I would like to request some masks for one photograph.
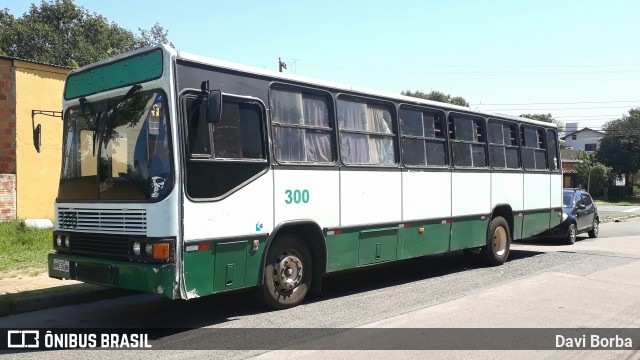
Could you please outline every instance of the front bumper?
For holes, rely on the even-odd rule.
[[[179,293],[175,275],[176,269],[175,264],[152,264],[100,259],[83,256],[71,255],[51,252],[48,256],[48,268],[49,276],[53,278],[75,280],[107,286],[158,294],[172,299],[179,298]]]

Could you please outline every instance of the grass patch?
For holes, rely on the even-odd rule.
[[[46,271],[47,267],[47,255],[52,248],[52,233],[53,229],[26,229],[21,226],[20,221],[0,222],[0,278],[4,277],[9,272],[17,272],[27,275],[34,275]]]

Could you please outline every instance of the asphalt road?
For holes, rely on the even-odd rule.
[[[563,246],[550,239],[533,239],[513,244],[509,260],[505,265],[497,267],[482,267],[459,253],[415,259],[399,263],[333,275],[324,280],[322,293],[310,295],[300,307],[282,311],[270,311],[258,303],[249,291],[240,292],[186,301],[171,301],[151,295],[137,295],[74,306],[56,308],[0,318],[0,328],[120,328],[124,327],[145,328],[172,328],[161,338],[152,342],[154,348],[179,350],[205,347],[214,340],[211,333],[194,330],[201,328],[265,328],[277,335],[281,328],[352,328],[390,321],[438,308],[443,305],[470,298],[478,292],[528,281],[551,271],[566,274],[587,274],[640,262],[640,253],[622,256],[603,251],[609,241],[640,235],[640,217],[626,222],[602,224],[598,240],[579,235],[577,245]],[[223,351],[163,351],[162,358],[242,358],[258,355],[269,358],[278,357],[278,353],[261,350],[227,350]],[[533,303],[528,307],[525,300],[523,307],[510,323],[510,327],[540,326],[563,327],[551,318],[540,324],[540,309]],[[501,325],[480,316],[448,315],[430,320],[434,326],[447,327],[446,317],[459,327],[489,327]],[[121,351],[96,351],[91,357],[104,358],[132,354]],[[80,351],[55,352],[65,358],[86,358],[88,353]],[[135,358],[157,358],[160,352],[135,351]],[[288,331],[285,335],[304,342],[306,335],[303,330],[298,334]],[[14,357],[22,359],[40,358],[42,353],[23,353]],[[334,354],[330,357],[349,358],[354,354],[348,353]],[[244,339],[240,337],[229,341],[255,341],[259,343],[260,339]],[[610,327],[634,325],[613,322]],[[464,352],[449,358],[466,358]],[[640,358],[637,352],[634,357],[624,353],[624,358]],[[296,352],[297,357],[303,357],[304,353]],[[636,328],[640,320],[634,318]],[[573,326],[569,321],[565,326]]]

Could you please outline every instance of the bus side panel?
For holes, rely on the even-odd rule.
[[[275,220],[276,225],[288,220],[303,219],[311,219],[323,227],[336,227],[340,225],[339,192],[339,171],[335,170],[283,170],[275,169],[274,174]]]
[[[189,297],[201,296],[216,292],[254,285],[258,283],[259,268],[267,234],[273,230],[273,177],[271,173],[266,173],[222,200],[195,202],[185,198],[184,207],[184,276],[187,293]],[[214,240],[227,237],[236,238],[246,236],[248,241],[236,241],[232,240],[214,243]],[[257,252],[252,250],[252,240],[260,240]],[[203,249],[199,249],[197,244],[205,245]],[[197,245],[189,245],[195,241]]]
[[[273,178],[271,173],[266,173],[223,199],[215,201],[206,201],[196,202],[185,200],[184,207],[184,239],[186,245],[191,240],[197,240],[227,237],[232,237],[253,234],[263,234],[270,233],[273,228]]]
[[[485,189],[490,189],[491,183],[491,173],[469,172],[470,173],[457,172],[452,172],[452,212],[453,218],[451,233],[450,250],[455,250],[482,246],[486,244],[486,236],[488,220],[482,218],[482,215],[488,215],[491,211],[491,193]]]
[[[509,204],[514,212],[523,210],[523,174],[519,172],[517,173],[491,173],[491,209],[494,209],[497,204]]]
[[[403,221],[418,219],[428,219],[447,218],[451,216],[451,172],[443,172],[410,171],[402,173],[402,177]]]
[[[454,171],[452,174],[452,188],[451,192],[452,210],[452,216],[455,217],[473,215],[485,215],[491,213],[491,204],[490,191],[486,191],[491,187],[491,173],[471,172],[467,173]]]
[[[370,224],[396,222],[401,222],[401,173],[399,169],[371,171],[356,171],[340,170],[340,206],[341,226],[347,226],[361,224]]]
[[[550,174],[530,174],[524,173],[524,214],[522,234],[523,238],[539,234],[548,229],[551,214],[550,210]]]

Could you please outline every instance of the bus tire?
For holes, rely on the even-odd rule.
[[[313,267],[311,254],[308,248],[301,238],[292,234],[286,234],[276,238],[269,248],[266,258],[264,272],[264,280],[260,290],[261,296],[266,305],[272,308],[280,310],[296,306],[302,302],[310,288],[313,272]]]
[[[488,265],[493,266],[502,265],[507,259],[509,254],[511,238],[510,235],[509,226],[506,220],[502,216],[497,216],[491,220],[488,226],[487,233],[487,239],[486,244],[481,251],[481,255],[484,262]]]

